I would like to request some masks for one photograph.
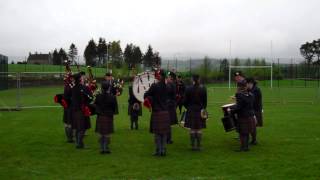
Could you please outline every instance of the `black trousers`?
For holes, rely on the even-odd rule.
[[[138,116],[132,116],[132,114],[130,119],[131,121],[131,129],[135,129],[133,128],[138,129]]]

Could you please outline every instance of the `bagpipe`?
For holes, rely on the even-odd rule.
[[[96,80],[95,80],[93,75],[91,66],[87,66],[88,74],[87,82],[86,85],[93,94],[94,94],[94,93],[97,89],[97,87]]]
[[[65,72],[63,80],[64,80],[64,86],[67,91],[70,91],[75,85],[74,80],[72,76],[73,75],[72,72],[70,65],[70,61],[68,60],[66,60],[64,61],[65,65]],[[67,108],[69,105],[67,102],[66,98],[65,98],[64,94],[56,94],[54,97],[54,101],[55,103],[59,103],[63,108]]]
[[[113,88],[115,89],[117,97],[118,95],[119,97],[122,93],[124,85],[124,81],[120,78],[119,78],[113,82]]]
[[[86,80],[85,88],[87,88],[81,92],[84,94],[82,95],[86,96],[87,100],[87,102],[82,105],[81,109],[84,115],[88,117],[96,114],[96,105],[91,102],[94,101],[98,87],[95,79],[93,75],[91,66],[87,66],[88,76]]]

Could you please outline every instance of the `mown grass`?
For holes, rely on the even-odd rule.
[[[118,98],[120,104],[120,113],[115,119],[115,132],[112,137],[111,155],[99,155],[98,136],[94,133],[95,117],[91,118],[93,128],[88,131],[85,140],[86,148],[82,150],[76,150],[74,145],[65,142],[62,120],[62,108],[24,109],[18,112],[0,112],[0,179],[196,179],[320,179],[320,163],[319,155],[320,141],[319,120],[320,108],[318,90],[314,88],[287,88],[275,89],[263,88],[264,98],[264,108],[265,126],[258,129],[258,135],[259,145],[252,147],[250,152],[244,153],[233,152],[240,144],[233,138],[237,136],[235,132],[225,133],[220,120],[222,115],[220,105],[230,102],[229,96],[233,95],[233,90],[212,87],[208,84],[209,100],[208,110],[210,115],[207,129],[204,130],[203,143],[203,150],[199,152],[192,152],[189,148],[189,136],[186,130],[177,126],[173,127],[173,136],[174,144],[168,146],[168,156],[164,158],[159,158],[151,156],[154,150],[153,137],[148,131],[150,113],[144,109],[143,116],[140,120],[140,128],[137,132],[129,130],[129,118],[127,114],[127,94],[125,90],[123,95]],[[62,91],[62,87],[46,87],[44,88],[25,88],[23,101],[22,105],[54,105],[52,98],[54,94]],[[15,100],[15,91],[0,91],[0,101],[5,104]]]

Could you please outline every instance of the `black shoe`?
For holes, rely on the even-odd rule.
[[[160,156],[166,156],[166,150],[163,150],[160,154]]]
[[[70,139],[66,141],[68,142],[66,143],[72,143],[76,142],[72,139]]]
[[[79,144],[75,147],[78,149],[83,149],[84,147],[84,145],[83,144]]]
[[[258,144],[257,141],[251,141],[251,143],[249,144],[253,145],[257,145]]]
[[[173,144],[173,141],[172,140],[168,140],[167,143],[168,144]]]

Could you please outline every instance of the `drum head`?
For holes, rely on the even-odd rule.
[[[232,104],[226,104],[220,107],[224,108],[227,108],[235,105],[235,103],[230,103]]]
[[[136,98],[141,102],[145,101],[144,100],[144,95],[146,91],[150,88],[152,84],[157,82],[157,80],[155,78],[155,73],[151,71],[147,71],[142,73],[141,73],[136,76],[135,77],[133,83],[133,93]]]

